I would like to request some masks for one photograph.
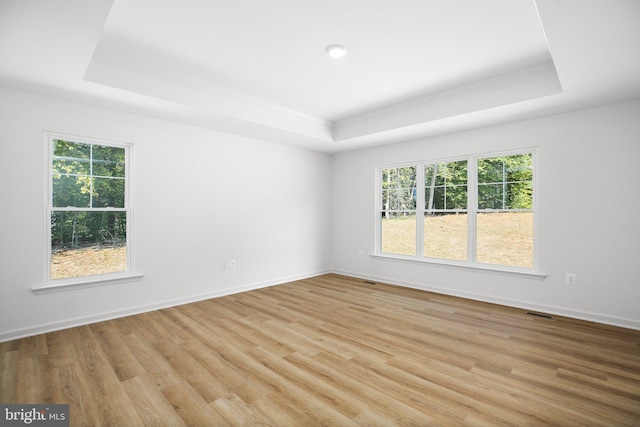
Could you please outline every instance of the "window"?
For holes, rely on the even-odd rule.
[[[416,255],[416,170],[416,166],[382,169],[382,200],[381,218],[382,252],[406,255]]]
[[[465,265],[490,265],[521,269],[533,269],[535,265],[534,248],[534,151],[513,153],[503,153],[487,156],[470,156],[466,158],[432,162],[427,161],[399,167],[383,167],[378,170],[379,185],[377,253],[413,257],[417,259]]]
[[[480,158],[477,162],[477,199],[476,222],[477,243],[476,260],[480,263],[493,264],[527,268],[533,268],[534,262],[533,244],[534,236],[533,193],[533,174],[532,153],[507,156]]]
[[[444,163],[428,164],[424,165],[425,208],[424,213],[424,256],[429,258],[446,259],[463,261],[467,260],[467,224],[468,184],[467,179],[468,169],[466,160]]]
[[[49,220],[49,246],[48,250],[49,280],[58,283],[81,277],[109,274],[118,276],[131,270],[130,253],[131,231],[129,192],[130,183],[129,162],[131,146],[125,144],[99,143],[65,137],[49,136],[50,160],[48,216]]]

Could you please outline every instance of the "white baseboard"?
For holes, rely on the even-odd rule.
[[[141,306],[131,307],[119,310],[69,319],[7,331],[0,332],[0,342],[4,342],[36,335],[128,316],[209,299],[278,285],[330,273],[337,274],[437,293],[529,310],[637,330],[640,330],[640,321],[595,313],[502,298],[467,292],[454,291],[429,285],[370,275],[362,273],[334,269],[295,276],[285,277],[273,280],[248,284],[239,287],[220,290]]]
[[[554,306],[538,304],[524,301],[503,298],[468,292],[459,291],[427,285],[427,284],[410,282],[384,277],[374,276],[358,272],[339,270],[333,269],[332,273],[400,286],[415,289],[490,303],[539,312],[560,316],[631,329],[640,330],[640,321],[633,319],[624,318],[608,315]]]
[[[331,272],[327,270],[300,275],[285,277],[273,280],[248,284],[238,287],[193,295],[187,297],[163,301],[141,306],[129,307],[124,309],[101,313],[96,315],[84,316],[38,325],[6,331],[0,332],[0,343],[13,340],[65,329],[99,322],[157,310],[190,303],[273,286],[314,277]]]

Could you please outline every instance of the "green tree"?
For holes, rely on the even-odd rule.
[[[531,153],[517,155],[478,159],[478,208],[483,209],[531,209],[533,205],[532,200],[533,191],[532,182],[533,177],[532,160]]]
[[[126,215],[120,212],[104,210],[100,208],[124,208],[125,182],[125,152],[123,148],[59,140],[55,140],[53,146],[52,177],[52,205],[54,209],[51,218],[51,227],[52,247],[63,248],[105,243],[123,243],[126,239]],[[82,210],[64,210],[55,208],[77,208]]]
[[[388,211],[408,211],[416,209],[416,166],[410,166],[410,167],[390,168],[382,170],[382,198],[384,214],[385,218],[390,218],[398,215]]]
[[[467,160],[425,165],[425,206],[430,215],[435,210],[463,210],[467,209],[467,179],[468,169]]]

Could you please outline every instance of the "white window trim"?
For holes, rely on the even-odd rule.
[[[85,276],[80,278],[68,279],[61,279],[59,280],[65,282],[52,284],[50,280],[48,284],[31,287],[34,294],[43,294],[89,288],[108,285],[112,285],[137,281],[143,278],[144,274],[134,274],[126,272],[127,273],[110,273],[92,276]]]
[[[371,257],[395,261],[398,261],[422,265],[429,265],[439,267],[482,272],[489,273],[494,273],[515,276],[542,279],[546,278],[547,274],[543,272],[531,269],[526,269],[497,265],[463,262],[450,260],[430,258],[425,257],[421,258],[408,256],[383,253],[371,253]]]
[[[547,275],[540,271],[538,251],[539,245],[539,223],[538,219],[539,211],[538,206],[539,192],[538,187],[539,155],[537,146],[519,149],[473,154],[465,156],[424,160],[377,166],[375,172],[376,195],[375,200],[375,234],[374,240],[375,248],[371,256],[377,258],[469,270],[498,273],[544,279]],[[477,206],[477,161],[482,158],[507,156],[532,153],[533,177],[533,198],[532,202],[534,219],[533,242],[533,268],[514,267],[501,265],[487,264],[476,262],[476,215],[478,211]],[[420,221],[424,214],[424,179],[420,180],[420,177],[424,178],[424,165],[451,162],[468,160],[468,203],[467,208],[468,220],[467,261],[458,261],[425,257],[423,237],[424,229],[423,221]],[[411,256],[386,253],[381,251],[382,244],[381,229],[382,191],[382,170],[389,168],[409,167],[416,166],[416,180],[423,183],[417,187],[416,214],[416,256]]]
[[[56,292],[99,286],[122,283],[139,280],[144,276],[140,273],[136,273],[134,259],[134,187],[133,182],[134,144],[125,142],[46,131],[45,136],[45,144],[47,151],[45,158],[46,165],[43,169],[47,171],[45,178],[46,197],[44,205],[45,217],[45,239],[44,276],[42,284],[32,286],[32,291],[37,294]],[[125,148],[125,160],[126,164],[125,175],[125,206],[123,210],[127,212],[127,270],[123,272],[109,273],[51,280],[51,216],[53,208],[52,203],[52,172],[53,141],[57,139],[97,145],[102,145]]]

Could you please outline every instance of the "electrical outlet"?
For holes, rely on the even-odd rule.
[[[359,251],[358,254],[358,258],[363,258],[364,254],[363,251]]]
[[[224,271],[229,269],[229,262],[227,261],[221,261],[221,269]]]
[[[229,269],[235,269],[237,265],[235,259],[232,259],[231,261],[230,259],[228,263]]]
[[[572,273],[566,273],[565,278],[565,284],[570,285],[575,285],[576,283],[576,274]]]

